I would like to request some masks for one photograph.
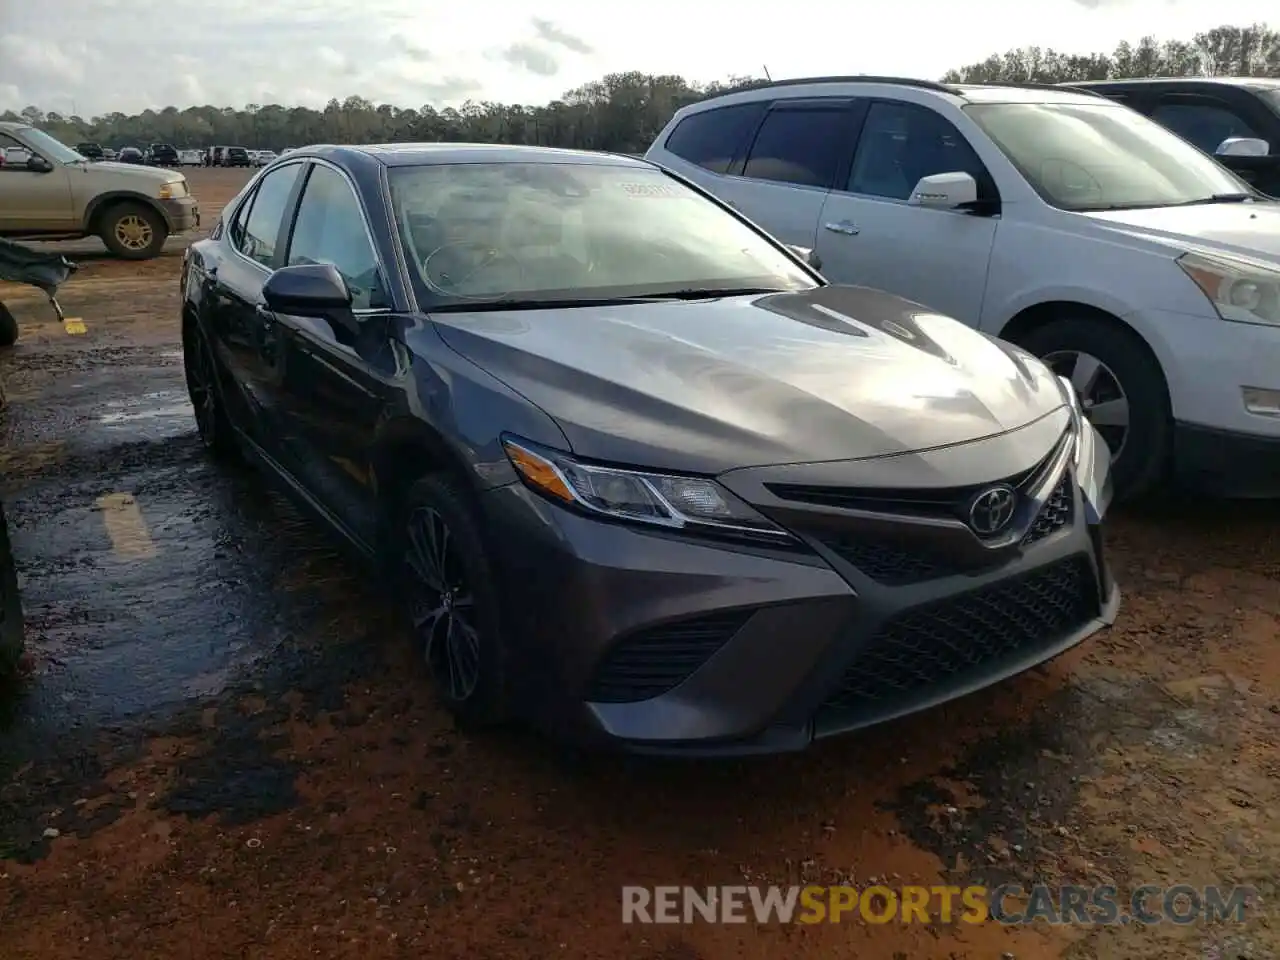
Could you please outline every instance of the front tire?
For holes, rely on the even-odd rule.
[[[104,213],[101,224],[100,236],[111,253],[123,259],[132,260],[144,260],[158,257],[168,236],[168,226],[157,211],[141,203],[122,203],[112,207]]]
[[[1160,366],[1138,335],[1114,322],[1095,317],[1085,316],[1058,319],[1035,329],[1020,340],[1020,346],[1044,360],[1053,371],[1073,382],[1085,413],[1111,449],[1113,482],[1116,500],[1131,500],[1149,491],[1164,478],[1172,451],[1172,419],[1167,387]]]
[[[476,728],[492,727],[508,719],[507,650],[502,628],[499,594],[480,523],[470,501],[455,480],[439,475],[429,475],[414,483],[405,497],[399,526],[398,565],[416,649],[425,662],[439,697],[461,726]]]

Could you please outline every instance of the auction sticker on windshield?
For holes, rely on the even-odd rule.
[[[664,183],[624,183],[618,184],[623,192],[629,196],[637,198],[670,198],[682,196],[680,192],[669,185]]]

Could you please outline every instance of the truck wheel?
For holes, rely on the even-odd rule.
[[[18,324],[12,313],[4,304],[0,302],[0,347],[12,346],[17,340],[19,335]]]
[[[100,236],[110,252],[123,259],[134,260],[151,259],[159,255],[168,236],[168,229],[163,219],[156,211],[145,205],[137,203],[123,203],[111,207],[102,217]]]

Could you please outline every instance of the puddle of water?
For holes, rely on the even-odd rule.
[[[183,417],[190,417],[192,410],[189,399],[183,392],[174,390],[146,392],[127,399],[106,401],[103,405],[111,410],[97,417],[97,422],[109,425],[114,425],[133,421]]]
[[[103,424],[112,425],[133,421],[178,417],[187,417],[192,415],[192,407],[188,402],[184,402],[133,413],[110,413],[99,416],[96,421]]]

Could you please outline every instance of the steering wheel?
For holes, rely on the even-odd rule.
[[[463,240],[448,242],[436,248],[422,262],[422,273],[425,280],[436,292],[446,296],[462,299],[486,299],[506,292],[514,287],[478,294],[468,294],[463,291],[472,279],[503,264],[514,266],[517,276],[523,279],[525,273],[523,264],[512,254],[480,242]],[[441,261],[440,255],[448,251],[458,252],[457,265]]]

